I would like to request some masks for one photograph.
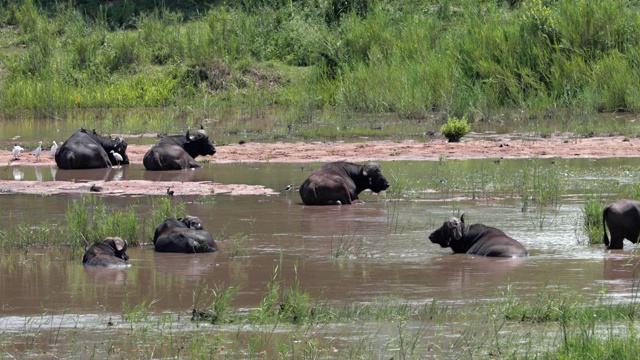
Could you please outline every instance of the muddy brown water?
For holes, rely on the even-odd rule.
[[[582,197],[574,192],[564,198],[561,206],[540,229],[538,215],[521,211],[520,201],[513,199],[467,199],[452,201],[437,197],[411,201],[392,201],[393,196],[365,194],[365,204],[333,207],[310,207],[302,205],[298,193],[291,191],[273,196],[241,196],[173,197],[185,201],[187,212],[201,218],[205,229],[218,236],[219,254],[156,254],[149,245],[129,249],[131,267],[124,269],[85,269],[79,261],[68,261],[52,250],[9,251],[0,260],[0,317],[33,316],[43,313],[91,314],[120,313],[125,296],[131,304],[155,300],[154,310],[188,313],[193,306],[193,292],[201,287],[232,286],[241,288],[234,302],[240,308],[253,308],[258,306],[276,269],[281,271],[281,278],[291,285],[297,273],[301,288],[314,296],[335,303],[372,301],[383,298],[397,298],[421,304],[435,300],[442,303],[471,304],[499,299],[510,285],[518,296],[535,296],[546,286],[578,292],[589,298],[599,297],[603,290],[619,302],[634,298],[635,266],[635,247],[627,242],[623,251],[605,251],[604,246],[579,244]],[[500,228],[526,246],[532,255],[524,259],[496,259],[451,254],[449,250],[430,243],[427,236],[448,217],[464,211],[468,222],[480,222]],[[298,186],[317,164],[230,164],[208,166],[197,171],[148,174],[141,166],[128,166],[121,176],[110,181],[169,176],[187,176],[184,181],[214,180],[221,183],[260,184],[277,190],[290,182]],[[67,204],[82,195],[44,196],[1,194],[0,199],[0,225],[5,226],[10,222],[37,223],[45,219],[56,226],[63,226]],[[104,177],[105,170],[74,172],[37,167],[5,169],[0,176],[9,179],[20,170],[24,179],[50,181],[62,175],[81,180]],[[434,164],[403,162],[382,164],[383,168],[396,174],[418,177],[433,171]],[[138,197],[104,197],[105,204],[119,209],[133,203],[143,218],[147,204]],[[242,256],[230,256],[234,241],[246,237]],[[566,163],[576,168],[592,166],[588,161],[571,160]],[[631,158],[624,166],[636,166]]]

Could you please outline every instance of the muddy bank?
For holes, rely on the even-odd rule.
[[[473,140],[456,143],[449,143],[444,140],[434,140],[426,142],[406,141],[401,142],[387,141],[377,141],[353,143],[335,142],[288,143],[284,142],[270,143],[251,143],[216,146],[217,152],[214,156],[198,157],[197,161],[209,161],[215,163],[254,162],[327,162],[341,160],[360,162],[368,161],[437,160],[442,156],[451,159],[503,158],[508,159],[545,157],[576,158],[636,157],[640,155],[640,139],[619,137],[572,139],[557,137],[555,138],[528,140],[504,138],[498,138],[491,140]],[[45,151],[38,162],[28,150],[20,155],[19,160],[12,160],[12,155],[9,150],[0,151],[0,163],[10,165],[55,165],[54,159]],[[131,163],[142,163],[143,157],[150,145],[129,145],[127,152]]]
[[[287,143],[250,143],[218,146],[216,155],[196,158],[198,161],[216,163],[273,162],[303,163],[308,162],[326,162],[344,160],[356,162],[379,161],[436,161],[442,157],[449,159],[471,159],[494,158],[514,159],[531,158],[586,158],[635,157],[640,155],[640,138],[628,139],[620,137],[577,139],[557,138],[526,140],[502,137],[493,139],[469,140],[458,143],[449,143],[444,140],[434,140],[427,142],[405,141],[401,142],[385,141],[377,141],[354,143],[337,142]],[[130,196],[141,195],[166,195],[167,188],[172,188],[175,195],[204,195],[219,194],[242,195],[271,195],[280,193],[264,187],[238,184],[218,184],[211,182],[183,183],[178,182],[156,181],[129,180],[106,182],[102,181],[81,183],[57,181],[51,182],[5,181],[0,182],[0,193],[53,194],[76,193],[88,192],[92,186],[100,187],[100,194],[113,196],[124,195]],[[0,151],[0,163],[10,166],[55,166],[55,162],[48,151],[43,152],[38,162],[32,153],[25,151],[18,160],[13,160],[11,151]],[[144,155],[151,146],[130,145],[126,151],[132,164],[140,164]]]

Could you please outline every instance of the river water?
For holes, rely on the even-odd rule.
[[[151,244],[129,249],[131,268],[110,271],[85,269],[79,261],[67,261],[56,258],[55,251],[37,249],[4,257],[1,262],[0,299],[3,315],[39,313],[43,307],[85,313],[118,308],[125,292],[134,299],[155,298],[159,310],[188,310],[192,304],[192,293],[197,284],[242,286],[236,302],[243,307],[257,306],[281,258],[283,263],[280,269],[289,278],[297,267],[300,285],[312,294],[337,302],[348,300],[365,302],[379,297],[399,297],[419,302],[442,301],[462,302],[496,298],[510,284],[523,294],[535,294],[546,284],[565,288],[596,296],[606,287],[614,297],[632,297],[632,266],[621,267],[633,253],[634,245],[628,242],[622,251],[605,251],[602,245],[585,245],[581,230],[581,208],[584,198],[574,193],[564,195],[560,205],[542,217],[533,210],[523,212],[521,200],[500,198],[447,198],[431,194],[426,198],[404,199],[387,195],[365,194],[365,204],[333,207],[311,207],[302,205],[298,194],[293,190],[276,196],[212,196],[204,198],[173,197],[185,202],[188,214],[200,217],[205,228],[217,237],[221,253],[192,255],[154,253]],[[464,213],[468,223],[480,222],[501,229],[524,244],[532,255],[526,259],[495,259],[458,255],[429,242],[428,235],[450,216]],[[257,184],[277,189],[288,183],[299,184],[317,164],[232,164],[208,166],[196,172],[195,181],[214,178],[217,182]],[[0,222],[7,227],[10,220],[37,224],[45,219],[56,226],[64,226],[66,205],[81,196],[43,196],[2,194],[0,204],[3,210]],[[104,197],[107,206],[119,209],[131,204],[143,215],[147,203],[138,197]],[[419,163],[382,163],[383,169],[393,169],[404,176],[413,173]],[[141,178],[145,171],[134,165],[123,180]],[[22,168],[25,180],[35,176],[39,168]],[[52,180],[49,168],[41,169],[42,181]]]
[[[240,308],[256,308],[265,295],[267,286],[277,270],[280,278],[289,283],[297,279],[302,290],[331,303],[364,303],[386,298],[395,298],[418,304],[430,303],[473,304],[501,299],[509,289],[518,297],[535,297],[545,286],[582,294],[587,299],[595,299],[604,293],[616,301],[630,301],[636,296],[635,245],[626,241],[624,250],[607,252],[602,244],[586,245],[582,231],[582,207],[586,197],[598,185],[584,186],[601,180],[614,182],[617,187],[606,194],[611,201],[637,176],[631,169],[638,165],[635,159],[613,159],[595,162],[588,160],[562,160],[562,176],[566,186],[557,206],[541,214],[532,208],[523,210],[522,200],[512,196],[494,196],[494,186],[485,184],[479,189],[424,189],[442,184],[440,176],[450,176],[448,184],[463,171],[509,167],[516,173],[525,166],[527,160],[504,161],[498,164],[486,159],[452,163],[448,173],[438,169],[443,164],[412,162],[380,163],[392,185],[424,186],[417,194],[364,194],[365,203],[351,206],[315,207],[303,206],[296,189],[273,196],[230,196],[184,197],[177,194],[172,201],[185,201],[187,213],[201,218],[204,227],[217,238],[220,252],[215,254],[167,254],[154,252],[149,239],[142,239],[147,245],[128,249],[130,267],[123,269],[86,269],[79,260],[68,260],[54,249],[32,249],[28,251],[5,251],[0,261],[0,324],[9,329],[13,319],[48,314],[73,314],[88,317],[121,312],[124,299],[132,304],[155,300],[153,311],[189,314],[194,304],[194,292],[203,287],[240,287],[233,304]],[[427,236],[449,217],[463,213],[468,223],[480,222],[501,229],[524,244],[531,256],[523,259],[497,259],[451,254],[450,250],[430,243]],[[209,164],[194,172],[187,181],[213,180],[225,184],[257,184],[278,190],[288,183],[299,185],[318,164]],[[48,196],[0,194],[0,227],[10,226],[10,222],[39,223],[44,219],[55,226],[64,227],[66,206],[82,195]],[[46,181],[57,179],[66,172],[46,167],[23,167],[2,171],[0,178],[10,180],[20,171],[20,179]],[[109,208],[118,209],[133,205],[144,222],[147,203],[140,196],[103,198]],[[145,170],[138,165],[131,165],[116,181],[145,178]],[[72,175],[75,180],[102,176],[100,171]]]

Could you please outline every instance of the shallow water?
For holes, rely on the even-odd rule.
[[[532,210],[523,213],[518,199],[471,199],[453,201],[431,194],[430,200],[388,201],[392,196],[367,194],[365,204],[339,207],[310,207],[302,205],[298,194],[292,191],[278,196],[213,196],[208,199],[185,197],[187,212],[202,219],[205,228],[219,237],[220,253],[191,255],[155,253],[150,246],[129,249],[131,268],[111,270],[85,269],[79,261],[67,261],[46,250],[12,254],[1,260],[0,302],[2,315],[37,314],[44,308],[82,313],[119,309],[125,292],[135,301],[156,298],[158,310],[189,310],[193,303],[192,291],[204,283],[210,288],[219,285],[243,287],[236,299],[240,307],[255,307],[264,295],[266,285],[282,259],[281,270],[288,281],[292,281],[296,267],[302,288],[329,301],[371,301],[377,298],[396,297],[422,303],[434,300],[457,303],[497,299],[509,284],[521,295],[535,295],[544,285],[557,286],[596,297],[606,287],[616,299],[631,297],[633,266],[624,266],[633,252],[630,242],[624,251],[606,252],[603,247],[580,244],[581,198],[575,194],[566,197],[558,210],[550,211],[544,220]],[[532,255],[526,259],[496,259],[450,254],[449,250],[430,243],[427,236],[448,217],[464,212],[468,223],[481,222],[501,229],[524,244]],[[174,172],[176,176],[188,174],[186,181],[214,180],[221,183],[241,183],[258,184],[277,189],[288,183],[299,184],[317,164],[232,164],[207,166],[199,171]],[[81,196],[31,196],[4,194],[0,198],[2,224],[13,222],[38,223],[45,218],[52,224],[62,226],[68,202]],[[103,176],[107,170],[68,171],[60,170],[52,177],[46,169],[25,167],[25,180],[41,171],[43,181],[49,181],[63,173],[78,181]],[[412,177],[434,164],[404,163],[382,163],[383,170]],[[133,203],[143,218],[147,205],[137,197],[104,198],[106,204],[119,209]],[[246,237],[245,256],[229,257],[232,241],[229,237]],[[147,172],[134,164],[112,181],[143,178]],[[573,169],[592,165],[583,160],[566,161]]]

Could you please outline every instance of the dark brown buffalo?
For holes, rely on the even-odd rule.
[[[214,252],[218,251],[218,247],[210,233],[204,230],[199,218],[192,216],[188,216],[183,219],[167,219],[156,228],[153,240],[155,251],[160,252],[185,253],[195,253]]]
[[[623,199],[614,202],[607,206],[603,211],[603,230],[604,228],[603,242],[608,249],[623,249],[623,240],[625,239],[637,244],[640,233],[640,201],[634,200]],[[611,236],[611,242],[607,236],[607,226]]]
[[[127,261],[129,257],[126,252],[128,246],[126,241],[118,237],[108,237],[101,242],[94,244],[87,248],[83,258],[83,264],[86,266],[95,266],[114,267],[127,266]]]
[[[185,135],[173,135],[162,138],[157,145],[153,146],[145,155],[143,159],[143,164],[147,170],[177,170],[202,167],[194,160],[198,156],[214,155],[216,151],[214,146],[210,141],[206,132],[202,128],[192,135],[188,129]]]
[[[358,201],[358,194],[367,189],[377,193],[386,189],[390,186],[388,182],[381,172],[380,166],[377,164],[360,165],[347,162],[333,162],[325,165],[319,170],[311,174],[302,184],[299,190],[301,198],[304,204],[309,205],[332,205],[351,204]]]
[[[83,169],[106,168],[111,167],[118,162],[110,151],[120,154],[122,158],[121,165],[130,163],[126,153],[127,145],[126,141],[120,137],[113,139],[101,136],[94,131],[89,131],[82,129],[77,131],[59,147],[55,155],[55,159],[56,163],[60,169]]]
[[[521,257],[528,256],[528,252],[521,243],[508,236],[502,231],[498,229],[480,224],[475,224],[467,226],[464,222],[464,214],[460,219],[453,217],[443,223],[442,227],[432,232],[429,237],[432,243],[438,243],[442,248],[450,247],[456,253],[462,253],[485,256],[502,257]]]

